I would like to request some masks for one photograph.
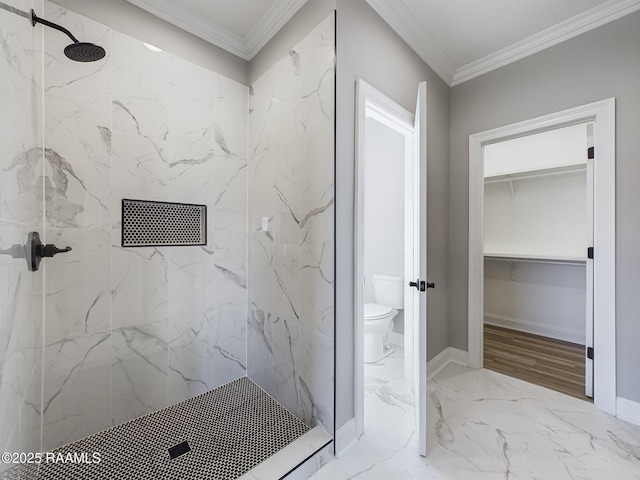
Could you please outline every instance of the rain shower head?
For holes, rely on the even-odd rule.
[[[106,53],[104,49],[101,47],[92,43],[82,42],[78,42],[69,45],[64,49],[64,53],[69,59],[80,62],[91,62],[99,60],[105,57]]]
[[[83,42],[79,42],[71,32],[65,28],[54,23],[38,17],[37,16],[34,10],[31,10],[31,20],[34,27],[38,23],[55,29],[64,33],[74,42],[66,47],[65,46],[64,53],[69,59],[80,62],[91,62],[99,60],[105,57],[106,54],[105,49],[92,43]]]

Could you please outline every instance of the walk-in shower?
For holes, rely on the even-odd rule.
[[[3,452],[85,455],[81,464],[29,465],[18,479],[103,478],[233,478],[265,465],[281,470],[252,478],[280,478],[313,455],[331,456],[334,419],[334,169],[335,35],[333,14],[301,40],[291,44],[263,75],[247,86],[167,51],[151,52],[141,40],[45,0],[3,0],[17,16],[0,9],[0,252],[0,313],[0,446]],[[74,38],[105,46],[105,56],[98,62],[71,62],[63,51],[70,40],[56,30],[32,26],[31,8],[53,25],[63,25]],[[56,254],[31,271],[22,256],[30,232],[39,232],[40,246],[33,234],[35,253]],[[0,470],[22,467],[11,463],[0,465]],[[0,473],[9,480],[17,469]]]

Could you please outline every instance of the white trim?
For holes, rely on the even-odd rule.
[[[467,64],[457,67],[437,44],[403,2],[395,0],[365,0],[412,49],[450,86],[457,85],[553,46],[634,12],[640,10],[640,0],[610,0],[515,43]]]
[[[248,33],[244,38],[244,42],[248,57],[247,60],[252,59],[280,30],[302,7],[308,0],[281,0],[274,2],[256,24]]]
[[[476,134],[469,136],[469,214],[468,287],[468,339],[469,365],[475,368],[482,368],[483,266],[483,152],[483,146],[507,139],[577,123],[595,122],[594,140],[596,156],[594,168],[594,245],[596,254],[594,260],[594,348],[595,352],[594,371],[594,403],[601,410],[614,415],[616,410],[616,364],[615,253],[615,98],[604,100]]]
[[[640,403],[619,397],[617,399],[617,417],[628,422],[632,423],[636,425],[640,425]]]
[[[593,348],[594,328],[594,321],[593,317],[594,307],[594,260],[588,259],[585,264],[586,282],[585,311],[591,313],[585,317],[585,349]],[[587,170],[586,175],[587,187],[586,191],[587,209],[587,226],[586,245],[591,247],[594,243],[594,159],[587,158]],[[593,359],[585,358],[585,395],[593,399]],[[587,124],[587,139],[586,146],[588,149],[594,147],[594,124]]]
[[[130,3],[148,12],[245,60],[250,61],[293,16],[308,0],[277,0],[271,5],[260,19],[244,37],[230,31],[221,25],[204,18],[184,5],[170,0],[125,0]]]
[[[239,36],[219,25],[206,21],[194,12],[189,9],[170,0],[126,0],[130,3],[162,19],[231,53],[243,59],[248,60],[243,37]]]
[[[452,347],[448,347],[449,349],[450,362],[448,363],[453,363],[464,366],[468,366],[468,352],[463,350],[454,348]]]
[[[451,86],[454,86],[509,64],[558,44],[636,11],[640,9],[640,0],[610,0],[522,40],[460,67],[455,72]]]
[[[449,85],[452,83],[456,69],[455,65],[438,45],[410,11],[403,3],[396,0],[365,0],[406,43]]]
[[[468,353],[465,351],[451,347],[447,347],[427,363],[427,380],[430,380],[449,364],[453,363],[464,366],[468,366]]]
[[[547,325],[532,321],[505,316],[488,313],[484,313],[484,323],[487,324],[532,334],[556,339],[581,345],[585,345],[585,332],[583,331],[570,329],[553,325]]]
[[[337,457],[344,455],[348,450],[358,442],[358,439],[356,423],[356,418],[353,417],[337,430],[335,438],[335,453]]]
[[[415,267],[415,278],[428,282],[427,271],[428,266],[427,249],[428,238],[427,219],[428,206],[427,183],[428,153],[427,126],[427,85],[424,81],[419,83],[417,96],[413,137],[415,142],[415,147],[413,161],[413,169],[415,173],[412,212],[414,216],[414,252],[413,259]],[[413,317],[414,374],[414,378],[416,409],[418,453],[422,456],[427,457],[427,433],[428,429],[427,414],[427,389],[426,385],[428,352],[427,330],[428,322],[428,293],[415,290],[413,294],[414,300],[417,304]],[[409,170],[410,166],[406,165],[404,170]]]
[[[405,123],[405,129],[413,131],[414,115],[361,79],[357,79],[355,86],[356,92],[355,135],[354,221],[354,309],[353,313],[354,333],[354,408],[356,427],[356,437],[359,438],[364,432],[364,361],[363,330],[364,314],[363,310],[364,300],[364,190],[363,186],[364,172],[364,140],[366,111],[371,108],[378,113],[385,113],[392,117],[396,117],[398,128]]]

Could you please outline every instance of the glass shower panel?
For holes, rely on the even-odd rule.
[[[43,232],[42,117],[42,105],[41,84],[42,58],[37,49],[41,42],[42,31],[33,29],[28,19],[3,9],[0,13],[0,26],[3,47],[0,51],[0,103],[2,110],[0,117],[0,250],[20,252],[30,231]],[[9,452],[40,451],[40,407],[42,360],[42,301],[44,275],[42,271],[28,272],[26,260],[3,253],[0,259],[0,447]],[[9,6],[25,11],[29,11],[33,2],[24,0],[9,0]]]
[[[334,151],[335,48],[334,19],[333,13],[289,51],[288,55],[276,63],[251,86],[249,133],[249,264],[248,375],[281,403],[310,426],[320,426],[333,434],[334,374]]]

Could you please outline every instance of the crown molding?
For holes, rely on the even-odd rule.
[[[170,0],[126,0],[130,3],[184,30],[234,54],[245,60],[249,60],[246,53],[243,38],[231,32],[217,24],[212,23],[202,19],[198,14],[183,6],[178,5]]]
[[[253,58],[307,2],[309,0],[280,0],[272,4],[261,18],[245,37],[245,45],[249,59]]]
[[[401,0],[365,0],[410,47],[450,86],[457,85],[558,44],[593,29],[632,13],[640,9],[640,0],[610,0],[531,36],[479,59],[457,68],[452,61],[442,50]]]
[[[640,10],[640,0],[611,0],[557,24],[540,32],[468,64],[460,67],[455,72],[451,86],[454,86],[486,73],[536,53],[627,15]]]
[[[365,0],[410,47],[450,86],[456,70],[453,63],[436,43],[401,0]]]
[[[228,30],[217,23],[206,20],[196,13],[188,8],[178,5],[173,0],[126,0],[130,3],[184,30],[249,62],[308,0],[280,0],[271,5],[264,15],[245,37],[240,36]]]

